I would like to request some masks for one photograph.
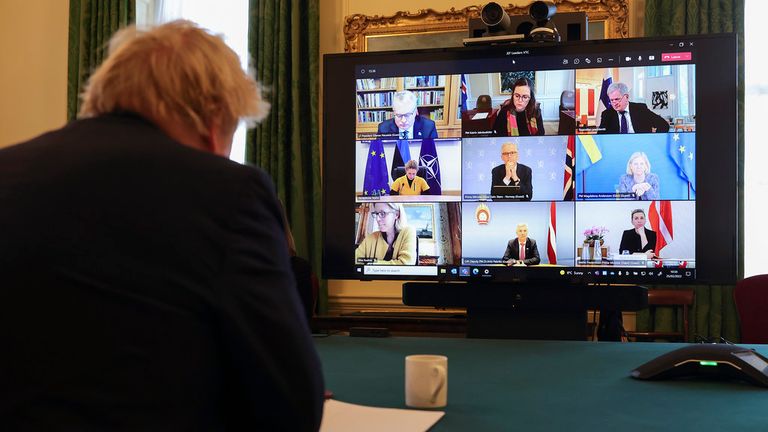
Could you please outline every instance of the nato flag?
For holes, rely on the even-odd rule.
[[[431,195],[441,195],[441,182],[440,167],[435,144],[434,139],[428,138],[422,140],[420,152],[420,156],[419,165],[426,167],[426,180],[429,187],[428,193]]]

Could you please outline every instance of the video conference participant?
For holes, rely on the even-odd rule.
[[[417,175],[418,169],[418,165],[415,160],[410,160],[405,165],[405,175],[400,177],[394,181],[391,187],[390,195],[421,195],[421,193],[429,190],[429,187],[425,179]]]
[[[494,186],[519,186],[519,195],[526,197],[521,200],[531,201],[532,196],[532,172],[531,168],[518,162],[519,158],[519,153],[517,144],[513,143],[504,143],[501,149],[501,157],[503,164],[497,166],[492,169],[492,181],[491,194],[494,194]]]
[[[320,364],[296,292],[274,186],[264,171],[228,160],[234,131],[240,118],[264,118],[268,109],[256,82],[242,71],[237,55],[221,39],[184,20],[145,30],[130,27],[119,31],[110,42],[108,56],[89,79],[78,121],[0,152],[0,225],[5,228],[0,256],[3,285],[1,325],[0,341],[3,347],[1,398],[3,402],[2,425],[8,430],[223,430],[241,428],[259,430],[317,430],[321,421],[324,388]]]
[[[626,84],[619,82],[615,82],[610,85],[607,90],[607,94],[610,100],[611,107],[602,112],[598,133],[613,134],[663,132],[668,132],[669,128],[669,123],[663,118],[649,109],[644,103],[629,102],[629,89]]]
[[[503,103],[495,121],[493,126],[496,136],[532,136],[545,134],[543,119],[534,95],[532,82],[527,78],[520,78],[513,84],[512,93],[512,97]]]
[[[402,139],[414,139],[437,138],[438,136],[434,121],[418,114],[417,98],[413,92],[406,90],[394,92],[392,99],[393,118],[381,122],[378,126],[378,133],[389,135]]]
[[[371,233],[359,244],[355,252],[355,259],[358,264],[363,263],[377,265],[415,265],[417,257],[416,244],[417,240],[414,228],[407,225],[407,218],[402,205],[395,203],[375,203],[370,214],[372,220],[378,225],[378,230]]]
[[[516,238],[509,241],[502,260],[507,266],[525,266],[536,265],[540,263],[540,258],[536,242],[533,238],[528,238],[528,226],[524,223],[519,223],[516,228]]]
[[[622,175],[619,180],[619,192],[626,193],[634,193],[637,200],[655,200],[659,199],[659,179],[657,175],[650,172],[651,168],[650,162],[647,156],[644,152],[635,152],[630,157],[627,163],[626,174]]]
[[[649,259],[655,256],[654,249],[655,251],[657,235],[655,231],[645,228],[646,220],[646,216],[644,210],[640,209],[634,209],[631,214],[631,221],[634,228],[623,231],[622,237],[619,248],[620,253],[624,254],[645,253]]]

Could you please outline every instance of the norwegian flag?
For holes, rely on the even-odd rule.
[[[572,201],[574,198],[574,184],[573,173],[575,145],[575,136],[573,135],[568,136],[564,172],[563,200],[568,201]]]
[[[672,207],[670,201],[652,201],[649,208],[648,215],[648,219],[651,225],[651,229],[657,233],[656,247],[654,251],[658,256],[661,250],[669,243],[673,240],[673,228]]]
[[[547,247],[547,253],[549,261],[549,264],[557,264],[557,260],[556,231],[556,203],[551,201],[550,206],[550,213],[548,226]]]

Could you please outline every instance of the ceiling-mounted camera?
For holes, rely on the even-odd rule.
[[[566,28],[565,41],[587,40],[587,20],[586,13],[582,12],[565,13],[556,15],[557,9],[553,1],[536,1],[529,6],[529,15],[518,15],[510,16],[499,3],[491,2],[483,6],[480,12],[480,18],[473,18],[469,20],[469,37],[463,40],[465,46],[478,45],[523,42],[561,42],[561,36],[558,30],[558,25]]]

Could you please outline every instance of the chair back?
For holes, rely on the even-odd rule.
[[[400,166],[395,168],[394,173],[394,178],[396,179],[405,175],[405,168],[404,166]],[[420,178],[426,179],[426,167],[424,166],[418,166],[417,172],[417,176],[422,177]]]
[[[672,331],[668,332],[656,331],[643,332],[637,331],[625,333],[628,338],[633,338],[637,341],[663,339],[671,341],[682,341],[687,342],[689,339],[689,309],[694,303],[695,297],[693,289],[652,289],[648,291],[648,308],[654,308],[660,306],[670,306],[682,309],[682,316],[683,320],[682,331]]]
[[[734,299],[738,313],[741,335],[741,343],[758,344],[763,344],[768,343],[768,275],[764,274],[750,277],[737,282],[734,292]]]
[[[490,95],[479,95],[476,102],[476,110],[479,112],[488,112],[492,111],[492,100]]]
[[[575,110],[575,92],[570,90],[565,90],[561,93],[560,104],[559,110]]]

